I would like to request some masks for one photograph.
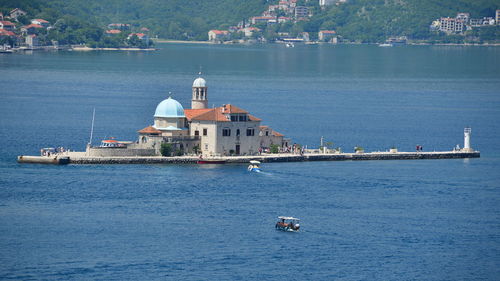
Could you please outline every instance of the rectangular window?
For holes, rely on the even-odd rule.
[[[266,136],[270,135],[269,134],[268,130],[267,132],[266,130]]]
[[[247,116],[245,115],[240,115],[239,117],[239,121],[242,122],[246,122],[247,120]]]
[[[208,146],[209,148],[208,144],[205,144],[205,150],[208,150]]]
[[[207,136],[208,135],[208,131],[205,127],[203,130],[203,136]]]
[[[247,136],[254,136],[254,128],[248,128],[247,131]]]
[[[231,121],[233,122],[237,122],[238,120],[238,116],[235,116],[231,115]]]
[[[195,130],[194,134],[195,136],[199,136],[199,131],[197,130]]]
[[[228,128],[223,128],[222,135],[225,136],[230,136],[231,134],[231,130]]]

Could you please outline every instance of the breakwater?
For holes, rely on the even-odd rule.
[[[228,156],[212,158],[203,158],[206,160],[222,160],[228,163],[247,163],[251,160],[257,160],[263,162],[293,162],[316,161],[352,161],[375,160],[407,160],[430,159],[445,159],[480,158],[480,151],[465,152],[457,151],[445,151],[443,152],[398,152],[394,153],[388,152],[350,153],[316,154],[306,154],[302,155],[294,154],[269,154],[253,156]],[[142,156],[120,157],[95,157],[85,156],[80,153],[67,153],[63,156],[57,157],[35,156],[18,156],[18,163],[66,164],[193,164],[198,162],[199,158],[195,156],[161,157],[161,156],[146,157]]]

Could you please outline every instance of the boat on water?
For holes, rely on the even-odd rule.
[[[287,44],[286,42],[286,46],[287,48],[291,48],[295,47],[293,43],[292,42],[288,42]]]
[[[251,160],[250,163],[250,164],[247,169],[249,170],[247,171],[254,172],[261,172],[260,164],[261,164],[260,162],[255,160]]]
[[[282,216],[278,216],[278,221],[274,227],[278,230],[289,232],[298,232],[300,228],[300,224],[299,223],[300,219],[292,217]]]
[[[393,47],[393,44],[389,43],[383,43],[378,45],[380,47]]]

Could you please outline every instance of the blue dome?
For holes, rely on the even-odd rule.
[[[166,99],[159,103],[156,109],[154,117],[185,117],[184,112],[184,110],[181,104],[175,100],[170,97]]]

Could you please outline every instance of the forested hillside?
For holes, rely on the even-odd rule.
[[[429,30],[429,26],[433,20],[443,17],[455,17],[458,12],[470,13],[472,18],[494,17],[496,9],[500,9],[500,0],[351,0],[346,4],[332,7],[324,11],[317,9],[318,13],[310,22],[304,25],[305,31],[313,31],[319,29],[335,29],[343,37],[352,40],[367,42],[379,42],[389,36],[399,36],[404,35],[414,39],[428,39],[434,35]]]
[[[0,8],[5,12],[12,8],[18,7],[29,12],[31,16],[46,19],[52,23],[64,16],[70,16],[81,21],[87,27],[96,26],[104,29],[107,24],[116,22],[129,23],[136,27],[148,27],[153,35],[157,35],[161,38],[188,40],[206,40],[208,29],[224,29],[241,21],[261,14],[269,4],[276,4],[278,0],[98,0],[0,0]],[[314,34],[323,29],[334,29],[345,41],[370,42],[380,42],[389,36],[407,36],[412,39],[437,39],[445,37],[429,31],[429,26],[434,19],[447,16],[454,17],[458,11],[470,13],[472,18],[493,17],[496,9],[500,9],[500,0],[351,0],[338,6],[334,5],[321,10],[317,0],[299,0],[297,4],[309,6],[313,14],[309,21],[304,21],[293,24],[289,23],[270,26],[271,34],[279,32],[288,32],[295,34],[304,31]],[[489,30],[491,36],[499,38],[498,26]]]

